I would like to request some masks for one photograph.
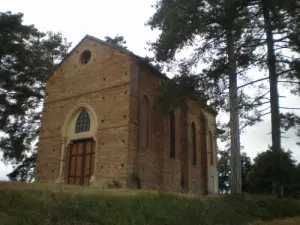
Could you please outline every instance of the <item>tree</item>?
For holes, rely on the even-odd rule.
[[[117,34],[115,37],[105,36],[105,41],[108,43],[122,47],[122,48],[127,49],[126,42],[126,41],[124,37],[125,36],[121,36]]]
[[[275,155],[281,156],[278,151],[281,151],[281,139],[279,103],[278,82],[278,78],[277,65],[279,61],[278,58],[281,59],[276,54],[276,48],[275,50],[276,41],[274,40],[275,32],[284,32],[284,28],[285,30],[288,25],[283,23],[290,22],[290,21],[285,19],[280,11],[285,10],[281,6],[280,8],[281,4],[277,9],[273,2],[269,2],[265,0],[261,0],[261,5],[264,21],[264,29],[266,33],[267,55],[267,63],[269,72],[270,94],[271,115],[272,141],[272,149],[279,153]],[[276,164],[281,164],[281,158],[274,158],[273,161],[274,165],[272,166],[276,168]],[[273,183],[273,194],[275,194],[275,183]]]
[[[279,156],[274,155],[279,153],[274,151],[270,148],[266,151],[258,154],[255,159],[247,179],[247,183],[249,187],[248,192],[256,194],[273,194],[273,181],[275,180],[277,184],[282,184],[281,185],[284,187],[284,197],[296,197],[297,193],[299,189],[299,176],[298,172],[297,167],[290,151],[285,151],[283,150],[279,152],[281,159],[281,164],[276,166],[274,171],[273,164],[273,159]],[[275,187],[277,190],[281,189],[279,185]],[[280,193],[278,191],[277,194],[279,197]]]
[[[240,132],[239,122],[240,112],[247,108],[248,112],[255,107],[255,104],[241,105],[245,100],[249,101],[249,98],[244,93],[238,94],[237,79],[239,74],[242,76],[252,60],[252,48],[246,47],[249,41],[246,30],[249,25],[248,11],[243,1],[233,0],[222,1],[204,0],[195,2],[179,0],[180,1],[160,1],[155,5],[156,10],[155,14],[148,20],[148,25],[154,29],[159,29],[161,33],[158,39],[152,45],[157,60],[163,62],[170,62],[175,59],[176,52],[186,47],[190,46],[194,46],[194,53],[189,60],[185,59],[180,65],[183,69],[191,71],[192,66],[196,65],[199,61],[209,64],[208,69],[204,70],[202,74],[198,74],[200,82],[210,99],[213,105],[222,107],[228,110],[226,102],[229,97],[231,144],[232,182],[231,189],[232,193],[241,193],[241,168],[239,134]],[[253,125],[254,121],[261,119],[256,116],[257,119],[252,119],[248,125]],[[229,87],[229,96],[224,91]],[[253,102],[259,101],[254,99]]]
[[[280,119],[281,123],[281,127],[286,131],[292,129],[290,128],[295,128],[296,130],[296,136],[299,137],[300,137],[300,117],[294,113],[288,113],[284,114],[280,114],[281,118]],[[300,146],[300,142],[296,142],[296,144]]]
[[[228,194],[230,190],[230,178],[231,174],[230,163],[230,156],[229,151],[218,151],[218,165],[219,183],[219,193],[222,194]]]
[[[1,12],[0,15],[0,118],[0,131],[4,134],[0,139],[0,150],[3,154],[3,162],[10,163],[15,167],[13,172],[8,175],[9,179],[32,180],[34,175],[33,170],[35,166],[36,150],[36,146],[38,138],[44,92],[45,80],[55,69],[56,64],[66,56],[70,43],[67,43],[60,33],[47,32],[45,33],[39,31],[32,25],[23,25],[23,13],[13,14],[10,12]]]
[[[219,182],[219,190],[220,194],[226,194],[230,193],[230,176],[231,172],[230,163],[230,151],[218,151],[218,162]],[[241,161],[242,187],[242,192],[247,192],[248,188],[249,189],[247,181],[248,176],[252,166],[251,160],[244,151],[241,155]]]
[[[280,108],[285,109],[290,109],[279,106],[279,98],[278,83],[283,82],[291,86],[299,82],[294,82],[294,78],[299,80],[299,60],[292,57],[290,52],[297,52],[299,40],[299,24],[300,6],[299,1],[293,0],[286,1],[272,0],[249,0],[247,3],[248,10],[251,15],[251,20],[253,37],[249,43],[253,50],[260,53],[257,55],[255,64],[267,69],[269,77],[250,82],[251,84],[269,79],[269,89],[270,97],[269,101],[264,103],[270,103],[271,115],[271,121],[272,149],[277,152],[281,151],[281,129],[280,131],[281,121]],[[281,163],[281,159],[273,158],[274,166]],[[279,77],[287,78],[287,80],[279,81]],[[284,54],[284,50],[288,50],[288,54]],[[273,183],[274,189],[277,184]],[[272,191],[275,195],[275,189]],[[278,152],[277,156],[281,156]],[[266,53],[264,50],[266,47]]]
[[[242,190],[243,192],[247,192],[248,188],[248,183],[246,182],[248,178],[250,172],[252,168],[252,165],[251,158],[247,156],[247,155],[244,151],[241,156],[242,168]]]

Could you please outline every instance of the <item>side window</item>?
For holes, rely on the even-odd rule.
[[[200,118],[200,149],[201,153],[202,163],[206,164],[207,163],[207,149],[206,132],[206,121],[204,116],[202,112],[201,111]]]
[[[214,165],[214,157],[213,144],[213,140],[211,130],[209,133],[210,148],[210,165]]]
[[[196,165],[196,148],[197,150],[196,143],[196,129],[195,124],[193,121],[191,128],[192,145],[192,164],[195,165]]]
[[[169,115],[170,133],[170,138],[169,136],[170,142],[170,156],[171,158],[175,158],[175,115],[173,111],[171,111]]]
[[[141,113],[141,143],[143,148],[147,148],[149,143],[149,126],[150,112],[149,114],[150,106],[149,101],[147,97],[148,96],[144,96],[142,100]]]

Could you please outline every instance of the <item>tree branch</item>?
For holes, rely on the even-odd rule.
[[[251,82],[240,86],[239,85],[238,89],[241,88],[245,87],[246,86],[251,85],[255,83],[263,81],[269,79],[269,77],[265,77],[267,78],[262,78]]]
[[[294,81],[290,81],[280,80],[282,81],[278,81],[278,83],[287,83],[300,84],[300,82]]]
[[[300,108],[296,108],[288,107],[280,107],[278,108],[283,109],[296,110],[300,110]]]
[[[240,127],[240,131],[250,125],[257,120],[261,119],[262,117],[271,113],[272,112],[267,112],[269,113],[265,113],[252,120],[247,123],[241,128]]]

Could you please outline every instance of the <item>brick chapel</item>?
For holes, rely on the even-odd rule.
[[[180,120],[180,110],[172,111],[167,115],[152,107],[153,101],[153,94],[158,90],[158,86],[161,81],[168,78],[156,70],[142,58],[125,49],[90,36],[86,35],[59,65],[56,70],[47,80],[45,92],[45,97],[36,167],[36,181],[81,185],[102,186],[114,180],[119,182],[123,187],[128,188],[156,189],[170,191],[180,191],[183,187],[183,182],[190,192],[200,194],[213,194],[218,192],[218,179],[216,149],[216,126],[215,115],[204,110],[194,101],[188,99],[188,125],[184,127]],[[188,137],[188,149],[181,149],[181,133],[186,133]],[[183,161],[181,156],[184,151],[188,157]]]

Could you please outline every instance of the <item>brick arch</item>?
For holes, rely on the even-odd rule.
[[[85,103],[80,103],[72,108],[65,119],[61,135],[61,151],[59,167],[59,175],[56,182],[64,183],[66,180],[66,175],[69,162],[68,158],[69,158],[68,150],[70,150],[70,147],[73,141],[88,139],[92,139],[95,150],[97,144],[96,139],[97,135],[98,123],[97,117],[95,112],[91,106]],[[85,110],[89,114],[90,120],[90,129],[85,132],[76,133],[75,128],[78,117],[80,113]],[[95,179],[94,175],[92,175],[91,180]],[[95,159],[97,156],[95,153]]]
[[[87,134],[82,134],[80,135],[90,136],[94,137],[96,132],[97,132],[98,126],[98,121],[97,116],[95,112],[91,106],[85,103],[80,103],[71,109],[66,118],[62,129],[62,135],[61,133],[62,138],[66,138],[68,142],[72,139],[77,139],[75,133],[75,125],[78,117],[80,113],[84,110],[88,112],[90,119],[91,127],[90,125],[90,129]]]

